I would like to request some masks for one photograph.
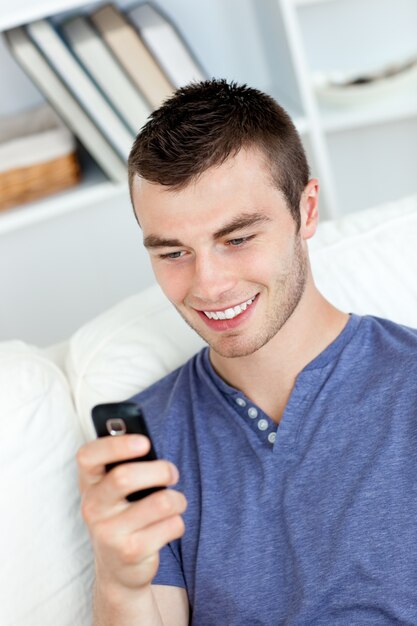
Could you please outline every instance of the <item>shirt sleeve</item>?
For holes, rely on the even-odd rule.
[[[151,584],[160,585],[166,585],[175,586],[183,588],[186,588],[186,585],[183,570],[179,557],[176,553],[175,546],[176,541],[163,547],[160,551],[160,562],[158,571]]]

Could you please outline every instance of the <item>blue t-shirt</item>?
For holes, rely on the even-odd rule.
[[[175,462],[181,474],[177,487],[187,496],[188,508],[184,515],[185,535],[162,549],[160,566],[153,583],[187,588],[193,626],[345,626],[417,624],[417,331],[377,317],[351,315],[342,333],[299,373],[279,426],[241,392],[225,383],[212,369],[207,347],[181,367],[133,398],[143,407],[158,456]]]

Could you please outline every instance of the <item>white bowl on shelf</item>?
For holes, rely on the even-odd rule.
[[[406,90],[416,89],[416,110],[417,108],[417,56],[395,65],[389,65],[375,72],[365,74],[341,72],[317,73],[313,74],[313,86],[319,101],[328,106],[346,107],[369,104],[382,98],[395,96]]]

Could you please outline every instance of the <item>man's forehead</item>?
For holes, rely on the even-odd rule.
[[[162,192],[167,192],[174,195],[179,194],[188,189],[193,191],[198,187],[200,182],[204,183],[207,179],[223,177],[225,180],[229,180],[232,173],[240,174],[244,179],[249,179],[254,176],[267,182],[272,182],[271,175],[271,165],[264,152],[258,147],[253,146],[251,147],[242,147],[238,152],[231,155],[219,163],[214,163],[202,171],[194,174],[190,179],[182,184],[172,185],[149,181],[136,173],[132,176],[132,189],[138,192],[148,189],[152,191]]]
[[[192,183],[181,189],[176,189],[167,185],[162,185],[161,183],[150,181],[136,174],[135,174],[132,180],[131,187],[132,185],[132,199],[137,201],[139,209],[144,206],[144,204],[150,199],[153,203],[157,199],[160,201],[168,200],[181,194],[183,190],[192,188]]]

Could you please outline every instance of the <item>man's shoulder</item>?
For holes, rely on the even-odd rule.
[[[417,368],[417,329],[388,319],[372,315],[363,315],[359,326],[360,332],[357,334],[355,343],[359,342],[357,355],[362,357],[368,354],[373,360],[378,362],[382,367],[387,366],[391,367],[401,365],[405,366],[410,365],[413,369]]]
[[[372,315],[364,315],[362,318],[362,331],[368,335],[369,339],[375,342],[379,341],[389,345],[398,345],[413,349],[417,344],[417,328],[405,325],[389,319]]]

